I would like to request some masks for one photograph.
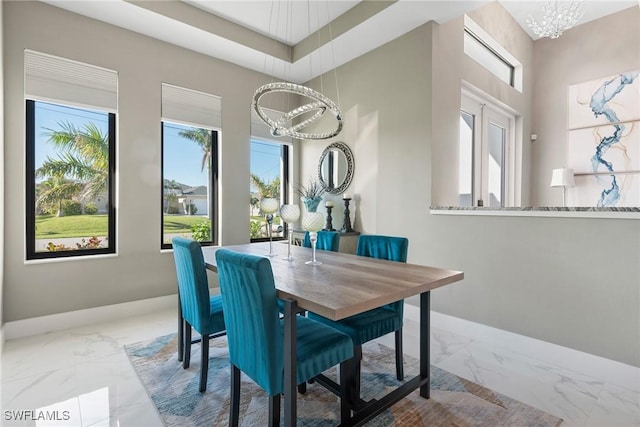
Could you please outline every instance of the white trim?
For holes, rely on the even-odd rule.
[[[501,216],[524,217],[546,217],[569,218],[615,219],[640,219],[640,212],[620,211],[578,211],[556,210],[536,210],[535,208],[530,210],[494,209],[446,209],[448,208],[440,209],[436,208],[429,211],[431,215],[451,215],[484,216]]]
[[[599,379],[635,391],[639,391],[640,368],[577,350],[481,324],[437,312],[431,311],[431,326],[498,347],[504,348],[553,365]],[[405,304],[404,315],[406,319],[419,322],[419,307],[409,304]]]
[[[5,323],[4,327],[3,336],[6,340],[31,336],[73,328],[88,323],[99,323],[111,321],[128,317],[152,313],[156,311],[177,307],[177,294],[171,295],[92,308],[14,321]]]

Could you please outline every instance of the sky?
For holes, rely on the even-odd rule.
[[[179,131],[190,129],[186,126],[172,123],[165,123],[164,145],[163,149],[164,159],[164,178],[192,186],[205,185],[207,180],[207,170],[201,171],[202,150],[196,143],[180,136]],[[81,128],[85,123],[94,122],[106,135],[108,127],[108,113],[67,107],[41,102],[36,102],[36,145],[35,160],[37,169],[48,157],[57,158],[57,152],[53,145],[47,142],[46,128],[57,130],[59,122],[70,122],[75,126]],[[270,143],[262,141],[252,141],[250,162],[252,172],[259,176],[265,182],[269,182],[280,175],[280,145],[276,143]]]

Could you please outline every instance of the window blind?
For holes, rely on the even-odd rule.
[[[213,129],[219,129],[222,127],[221,118],[221,97],[164,83],[162,83],[162,119],[200,127],[205,127]]]
[[[29,50],[25,50],[24,56],[25,66],[25,94],[26,98],[48,101],[60,101],[82,106],[97,108],[111,112],[117,112],[118,73],[115,71],[80,62]]]

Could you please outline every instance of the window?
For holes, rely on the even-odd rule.
[[[288,137],[275,139],[271,134],[268,127],[258,117],[256,113],[252,110],[252,135],[250,144],[250,213],[249,232],[251,241],[258,241],[268,238],[268,225],[265,217],[260,211],[260,199],[268,196],[278,199],[280,205],[289,203],[289,193],[290,189],[289,180],[290,153],[292,141]],[[287,225],[280,220],[279,213],[275,213],[272,225],[272,235],[274,239],[281,239],[287,237]],[[273,110],[268,111],[276,117],[282,116],[280,112]]]
[[[470,95],[463,95],[460,116],[459,166],[459,206],[474,206],[474,201],[476,206],[502,207],[513,205],[514,201],[511,195],[515,191],[513,183],[514,144],[513,129],[515,117],[503,111],[486,100],[482,100]]]
[[[467,16],[465,14],[464,29],[464,53],[473,59],[489,71],[507,84],[522,92],[522,72],[523,68],[519,61],[514,57],[478,25]]]
[[[218,146],[221,106],[221,99],[216,96],[162,83],[162,90],[162,207],[161,248],[165,249],[172,248],[171,239],[176,236],[186,236],[198,241],[203,245],[217,244],[218,238],[216,220],[217,206]]]
[[[266,220],[260,211],[260,200],[267,196],[279,199],[279,206],[288,202],[287,192],[288,182],[289,145],[276,142],[252,139],[251,143],[250,160],[251,179],[250,192],[250,240],[255,241],[269,237]],[[285,225],[276,212],[272,226],[273,238],[282,238],[286,237]]]
[[[26,256],[27,260],[115,253],[116,242],[115,227],[115,154],[117,87],[117,72],[27,50],[25,54],[26,154]]]

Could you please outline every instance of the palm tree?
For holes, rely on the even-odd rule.
[[[59,217],[63,216],[62,205],[62,201],[71,199],[77,195],[85,186],[81,183],[72,181],[67,179],[62,176],[52,176],[47,180],[42,182],[40,185],[38,198],[36,202],[37,207],[42,211],[50,211],[56,208],[57,212],[56,216]]]
[[[206,166],[209,171],[210,169],[212,150],[212,144],[211,131],[200,128],[192,128],[192,129],[180,131],[178,135],[194,142],[202,149],[203,155],[201,161],[201,172],[203,172]]]
[[[192,128],[192,129],[180,131],[178,135],[196,143],[200,147],[202,151],[201,168],[201,172],[203,172],[206,166],[208,174],[207,175],[207,211],[208,213],[211,201],[211,170],[212,146],[212,131],[200,128]]]
[[[261,197],[271,197],[279,199],[280,195],[280,176],[271,181],[267,183],[263,181],[260,177],[254,174],[251,174],[250,177],[252,184],[257,190]]]
[[[69,122],[59,122],[60,130],[45,129],[48,141],[58,148],[65,150],[55,159],[48,157],[40,168],[36,169],[36,177],[60,178],[65,177],[75,179],[77,183],[83,184],[80,194],[81,198],[90,198],[107,193],[109,172],[109,142],[107,134],[103,134],[98,126],[93,123],[87,123],[81,128],[77,128]]]
[[[175,190],[182,190],[180,184],[174,180],[164,179],[163,188],[164,186],[163,197],[164,199],[165,213],[169,213],[171,206],[174,201],[177,205],[178,195],[179,193]]]

